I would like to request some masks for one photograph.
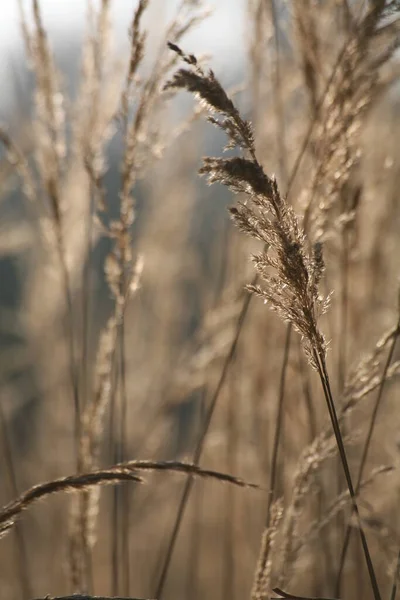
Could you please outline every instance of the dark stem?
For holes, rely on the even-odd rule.
[[[274,598],[271,600],[280,600],[283,598],[289,600],[334,600],[336,599],[328,598],[312,597],[304,596],[300,596],[295,594],[291,594],[280,589],[280,588],[277,587],[273,589],[273,592],[279,594],[280,598],[276,599]]]
[[[348,337],[349,321],[348,317],[349,309],[349,274],[350,262],[349,255],[351,250],[350,246],[349,225],[345,224],[342,231],[340,249],[340,285],[339,322],[338,351],[337,363],[338,367],[337,375],[338,387],[338,392],[341,396],[344,388],[346,377],[346,368],[348,356]],[[336,518],[337,539],[339,548],[346,535],[346,512],[339,511]],[[337,478],[337,496],[341,494],[345,486],[340,459],[336,462]],[[341,198],[341,214],[347,214],[348,210],[345,194],[342,189]],[[341,424],[343,433],[341,437],[346,436],[347,430],[347,422],[345,416]],[[335,575],[336,567],[332,562],[331,577],[335,581]]]
[[[235,332],[235,336],[233,340],[224,364],[217,386],[213,395],[197,445],[193,457],[193,465],[198,465],[202,455],[205,440],[215,409],[219,396],[224,384],[232,361],[235,354],[241,332],[248,310],[252,296],[248,293],[245,297],[238,320]],[[161,600],[164,590],[167,576],[172,557],[190,494],[193,484],[193,477],[189,476],[187,480],[184,489],[178,509],[169,543],[160,576],[156,589],[155,597],[159,600]]]
[[[125,344],[125,329],[124,322],[122,322],[120,333],[120,390],[121,400],[120,423],[120,442],[119,463],[127,459],[128,431],[129,418],[128,413],[128,403],[126,381],[126,367]],[[130,552],[129,537],[130,515],[130,487],[121,485],[122,523],[121,539],[123,568],[123,581],[122,590],[125,595],[129,595],[130,589]]]
[[[308,371],[303,355],[300,338],[297,346],[298,364],[306,409],[308,417],[307,422],[309,426],[309,445],[313,442],[317,436],[317,420],[312,395],[311,385]],[[321,586],[321,582],[329,582],[330,578],[330,574],[333,563],[332,549],[328,539],[323,540],[321,537],[319,541],[321,555],[325,557],[325,574],[320,572],[317,582],[317,590],[318,594]],[[317,505],[318,520],[322,521],[323,508],[326,503],[326,495],[323,486],[322,478],[319,476],[317,479],[318,484]]]
[[[400,334],[400,314],[399,316],[396,331],[394,332],[392,341],[384,368],[381,378],[378,392],[371,418],[364,446],[359,469],[356,487],[356,494],[358,494],[363,476],[365,467],[367,460],[373,433],[375,426],[378,413],[382,401],[384,388],[389,367],[392,361],[397,341]],[[343,572],[347,553],[352,531],[351,525],[348,525],[342,549],[336,585],[335,593],[339,595],[340,594]]]
[[[361,541],[374,597],[375,600],[381,600],[381,597],[376,577],[360,515],[355,493],[343,440],[340,429],[339,422],[331,391],[329,379],[324,356],[314,348],[313,352],[324,393],[328,409],[336,442],[352,504],[352,508],[357,520],[358,528]]]
[[[92,304],[91,302],[92,282],[92,273],[91,254],[93,243],[93,218],[95,207],[95,195],[96,191],[92,180],[90,183],[90,202],[89,209],[86,216],[86,244],[85,263],[83,268],[82,287],[82,349],[81,366],[79,394],[80,394],[80,412],[84,411],[89,392],[88,381],[89,383],[89,351],[90,345]],[[82,561],[85,566],[86,582],[88,589],[85,591],[93,592],[94,588],[92,556],[92,552],[90,547],[86,542],[85,537],[81,534]],[[79,510],[81,511],[80,519],[84,522],[84,502],[82,497]],[[81,464],[82,458],[78,452],[78,464]]]
[[[208,411],[203,428],[194,456],[193,463],[197,465],[201,457],[205,439],[211,422],[220,393],[224,385],[230,365],[234,356],[241,333],[249,308],[252,296],[247,294],[244,299],[240,315],[239,316],[233,341],[224,363],[221,374]],[[181,498],[167,551],[156,590],[156,597],[161,600],[170,564],[185,511],[186,505],[189,498],[193,482],[190,476],[187,481]],[[318,106],[317,114],[311,122],[304,138],[302,146],[291,171],[287,187],[287,197],[292,188],[296,176],[303,159],[317,121],[317,115],[333,82],[336,73],[351,40],[350,36],[341,49],[321,97]],[[256,284],[258,280],[257,274],[253,279],[252,285]]]
[[[400,549],[399,551],[397,561],[396,568],[391,591],[390,600],[396,600],[398,582],[400,577]]]
[[[224,540],[223,541],[224,548],[223,553],[224,559],[222,585],[222,598],[228,598],[231,600],[235,600],[237,587],[235,563],[235,543],[236,491],[227,486],[225,496]],[[236,391],[237,382],[240,378],[239,365],[235,364],[230,376],[229,383],[227,415],[227,422],[226,427],[227,433],[226,456],[226,471],[229,473],[234,473],[238,471],[237,465],[238,461],[238,439]]]

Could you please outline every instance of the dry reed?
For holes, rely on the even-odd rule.
[[[34,81],[31,139],[26,147],[9,127],[0,127],[2,197],[18,182],[30,222],[2,226],[1,254],[28,256],[20,320],[33,351],[31,359],[40,388],[40,416],[30,430],[40,452],[24,458],[8,429],[13,423],[16,384],[4,375],[1,416],[5,466],[14,500],[2,499],[0,530],[4,535],[15,525],[16,557],[7,549],[13,538],[4,536],[3,595],[38,596],[43,586],[60,595],[62,582],[81,600],[101,600],[107,585],[114,598],[178,596],[220,598],[269,598],[272,592],[288,600],[336,597],[396,597],[398,581],[398,459],[395,393],[400,368],[397,343],[400,328],[393,301],[398,265],[397,162],[395,124],[384,111],[393,101],[398,44],[399,2],[379,0],[361,6],[344,0],[321,3],[299,0],[287,16],[276,1],[248,0],[251,106],[240,110],[212,71],[207,71],[196,57],[181,50],[182,39],[206,16],[199,1],[182,0],[154,50],[155,2],[138,0],[130,18],[126,61],[116,66],[112,44],[111,1],[89,2],[77,97],[70,100],[50,43],[39,0],[32,0],[32,22],[19,4],[25,51]],[[229,215],[244,236],[219,226],[219,209],[213,206],[203,223],[202,209],[208,194],[191,176],[197,157],[190,131],[202,114],[227,138],[228,157],[205,157],[199,172],[210,183],[221,183],[237,196]],[[59,526],[61,510],[55,498],[40,521],[43,552],[38,553],[32,525],[40,504],[22,521],[20,514],[40,499],[72,491],[69,532]],[[200,105],[176,127],[166,107],[181,88],[200,98]],[[66,540],[69,574],[36,567],[47,558],[64,564]],[[101,277],[108,305],[100,327],[96,324]],[[28,360],[2,354],[2,376]],[[107,189],[114,164],[110,147],[118,140],[118,181]],[[357,540],[349,544],[351,531],[358,531],[370,576],[366,579]],[[151,486],[116,485],[143,482],[142,470],[160,472]],[[230,482],[222,492],[201,486],[201,478]],[[250,255],[256,273],[244,294],[240,288],[252,277],[242,258]],[[279,316],[278,320],[250,299],[257,295]],[[184,473],[183,491],[177,485],[165,472]],[[260,488],[259,494],[235,494],[234,487]],[[111,495],[100,495],[105,484],[113,484]],[[328,407],[329,421],[320,400],[321,389]],[[56,439],[60,458],[48,451]],[[13,560],[19,573],[13,582]],[[150,459],[129,461],[131,455]],[[336,475],[335,460],[344,473]],[[179,59],[185,66],[174,72]]]

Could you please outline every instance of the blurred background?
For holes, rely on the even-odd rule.
[[[221,156],[226,136],[206,121],[207,110],[188,94],[164,89],[176,69],[186,66],[166,45],[171,40],[213,71],[244,117],[254,124],[258,160],[294,207],[310,241],[323,243],[326,272],[320,291],[332,294],[330,311],[320,321],[328,342],[330,374],[355,480],[377,394],[382,402],[363,479],[371,479],[362,491],[363,514],[382,590],[391,590],[399,539],[397,508],[399,434],[397,340],[400,208],[397,195],[399,182],[398,11],[394,3],[302,0],[135,1],[121,0],[10,0],[1,7],[0,42],[0,440],[1,505],[37,483],[134,459],[199,461],[201,465],[261,484],[263,492],[170,473],[146,473],[146,484],[125,483],[100,489],[102,494],[57,494],[32,506],[0,542],[0,600],[84,593],[156,598],[249,598],[268,509],[272,470],[276,471],[273,497],[282,499],[283,510],[269,567],[271,584],[304,595],[333,595],[337,590],[340,557],[350,512],[317,378],[303,355],[299,336],[255,297],[244,311],[248,296],[243,287],[254,279],[250,255],[261,247],[235,230],[227,210],[237,199],[223,186],[210,187],[197,174],[203,156]],[[341,580],[340,597],[371,594],[357,537],[353,534]],[[279,453],[273,452],[278,431]]]
[[[225,81],[238,81],[242,78],[245,68],[246,1],[242,0],[229,1],[223,0],[219,2],[211,2],[203,6],[203,10],[208,13],[208,18],[189,31],[186,40],[191,52],[198,54],[213,54],[214,68],[219,67]],[[58,63],[62,69],[65,82],[70,90],[76,89],[79,75],[79,60],[86,31],[87,5],[79,0],[55,3],[50,0],[44,0],[40,5],[44,26]],[[27,99],[22,90],[29,85],[27,59],[21,34],[18,1],[7,2],[3,9],[0,69],[1,78],[4,83],[1,101],[1,118],[9,118],[16,112],[16,108],[26,109],[24,103]],[[112,22],[113,49],[116,58],[123,60],[129,51],[128,29],[132,18],[132,12],[135,8],[135,1],[119,2],[112,3],[110,10]],[[165,31],[165,27],[179,8],[179,2],[175,0],[164,2],[160,0],[151,6],[145,19],[147,26],[151,21],[151,39],[148,50],[149,56],[154,53]],[[26,12],[27,23],[32,24],[32,3],[28,0],[20,0]],[[98,6],[98,2],[93,2],[94,7]]]

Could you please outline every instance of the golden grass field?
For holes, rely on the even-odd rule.
[[[0,350],[0,474],[0,600],[52,598],[146,598],[191,600],[396,598],[400,563],[400,432],[399,389],[400,279],[400,179],[398,59],[400,8],[398,0],[248,0],[245,4],[246,38],[238,41],[246,55],[246,77],[232,89],[223,86],[204,37],[204,56],[193,56],[186,36],[200,24],[207,30],[207,15],[202,1],[181,0],[171,21],[161,28],[155,21],[158,0],[134,1],[128,35],[129,51],[122,61],[113,53],[112,0],[89,3],[76,94],[71,95],[44,25],[40,0],[19,1],[21,32],[33,84],[28,113],[0,125]]]

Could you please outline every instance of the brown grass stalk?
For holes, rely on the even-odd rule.
[[[93,486],[117,483],[127,481],[142,483],[143,479],[137,472],[144,471],[158,471],[183,473],[192,477],[198,477],[214,479],[241,487],[257,489],[262,489],[257,484],[246,482],[241,479],[231,475],[201,468],[193,464],[176,461],[160,462],[134,460],[118,464],[109,468],[82,474],[72,475],[36,485],[22,494],[15,500],[3,507],[0,511],[0,535],[7,533],[14,525],[17,517],[32,504],[46,497],[57,493],[88,489]]]
[[[375,599],[380,600],[380,594],[365,534],[363,530],[354,489],[325,361],[326,351],[324,339],[317,325],[317,314],[327,310],[327,305],[319,295],[318,286],[323,270],[322,249],[314,245],[313,254],[308,255],[305,246],[305,238],[294,213],[280,194],[276,181],[265,174],[256,157],[253,132],[250,124],[243,120],[212,71],[207,74],[198,65],[194,55],[184,55],[180,49],[170,45],[191,68],[177,71],[167,87],[186,89],[197,95],[210,111],[210,122],[224,131],[228,137],[227,149],[237,147],[249,155],[249,159],[238,157],[229,159],[205,158],[200,173],[207,176],[210,184],[217,182],[225,184],[232,192],[246,194],[251,204],[240,203],[238,208],[231,208],[231,214],[239,229],[263,243],[265,248],[260,254],[253,257],[257,271],[265,282],[264,286],[249,286],[250,290],[262,298],[301,334],[304,350],[312,367],[318,371],[352,503],[358,521],[360,537]],[[222,120],[215,119],[214,114],[220,115]],[[272,269],[277,275],[269,275]]]
[[[378,414],[382,403],[384,387],[387,381],[388,374],[393,358],[400,331],[400,305],[399,312],[398,321],[393,334],[389,348],[386,362],[381,377],[377,396],[371,416],[364,444],[360,462],[355,490],[357,495],[360,488],[370,449],[373,434],[377,420]],[[349,524],[346,529],[345,537],[343,543],[340,559],[336,585],[336,595],[340,595],[343,572],[344,567],[352,530]]]

